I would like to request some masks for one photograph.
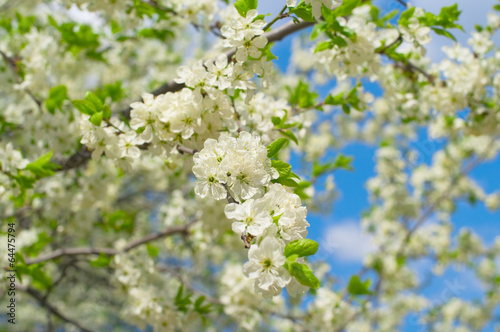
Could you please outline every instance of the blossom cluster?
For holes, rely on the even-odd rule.
[[[291,276],[284,266],[285,261],[284,250],[286,244],[294,240],[306,238],[308,223],[306,219],[307,211],[296,194],[287,191],[283,185],[269,182],[279,176],[278,171],[271,166],[271,162],[267,155],[267,150],[258,135],[242,131],[237,139],[226,135],[221,135],[218,140],[206,139],[204,148],[194,155],[193,172],[198,180],[195,185],[195,193],[203,198],[210,192],[215,199],[220,200],[230,197],[238,201],[226,205],[224,210],[227,218],[233,220],[232,230],[246,240],[250,246],[248,254],[249,260],[244,267],[245,274],[251,279],[255,279],[255,291],[266,296],[276,296],[291,280]]]
[[[271,167],[271,163],[267,156],[267,150],[260,142],[260,137],[242,131],[237,139],[230,136],[222,135],[218,141],[213,139],[207,139],[202,150],[194,155],[193,159],[194,163],[193,172],[198,179],[196,183],[195,190],[196,194],[204,198],[210,190],[214,198],[218,200],[225,199],[227,195],[226,188],[233,197],[239,201],[251,198],[259,194],[263,194],[263,189],[268,185],[271,179],[278,177],[278,172]]]
[[[233,99],[237,90],[247,103],[251,101],[257,86],[252,79],[256,74],[266,80],[271,67],[262,51],[268,40],[263,36],[265,21],[256,19],[258,11],[250,10],[246,16],[233,18],[221,28],[221,33],[225,36],[224,45],[236,47],[235,61],[228,61],[228,54],[219,54],[214,60],[198,61],[191,66],[182,66],[178,68],[175,82],[185,86],[180,92],[169,92],[155,96],[143,92],[142,102],[131,103],[129,127],[115,117],[98,125],[90,124],[88,115],[82,115],[80,126],[83,138],[81,142],[93,150],[93,157],[98,159],[104,151],[109,158],[117,160],[125,168],[142,154],[137,147],[147,143],[149,152],[166,156],[177,142],[192,148],[200,148],[206,139],[216,137],[223,131],[234,133],[241,126],[250,125],[250,119],[245,111],[242,115],[242,123],[240,124],[233,105]],[[272,127],[271,116],[279,116],[282,110],[270,116],[259,126],[270,135]],[[260,107],[256,113],[266,113],[265,108]],[[166,153],[162,147],[169,148]]]

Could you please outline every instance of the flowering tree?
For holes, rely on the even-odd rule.
[[[400,329],[414,316],[429,331],[476,331],[491,325],[500,301],[499,240],[489,247],[469,229],[453,233],[453,214],[458,201],[482,202],[493,211],[499,208],[500,192],[487,192],[468,174],[482,162],[496,158],[500,147],[500,52],[490,39],[500,26],[500,17],[493,12],[470,34],[469,47],[457,43],[444,49],[447,59],[433,63],[425,52],[432,33],[454,39],[460,11],[456,4],[434,14],[401,2],[400,10],[384,13],[367,0],[285,0],[279,13],[257,13],[257,0],[129,0],[125,1],[7,0],[0,7],[0,110],[0,212],[2,239],[0,260],[5,270],[15,271],[1,288],[2,308],[14,302],[18,311],[8,309],[4,326],[27,330],[133,331],[151,326],[156,331],[220,331],[224,329],[298,331],[391,331]],[[370,235],[376,249],[365,257],[362,269],[345,282],[337,280],[335,266],[330,267],[317,242],[308,238],[308,211],[321,215],[338,195],[332,175],[352,170],[351,157],[337,152],[343,145],[359,140],[376,148],[376,176],[366,182],[372,207],[360,216],[363,229]],[[426,281],[418,279],[411,263],[423,258],[432,260],[435,279],[450,265],[463,264],[482,280],[484,293],[475,301],[450,297],[434,305],[420,292]],[[286,37],[302,31],[311,38],[297,39],[286,74],[277,70],[273,47]],[[421,131],[442,142],[429,163],[420,162],[413,145]],[[376,84],[382,92],[376,98],[365,86]]]

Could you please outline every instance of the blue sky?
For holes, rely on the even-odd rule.
[[[327,216],[309,215],[310,229],[309,237],[320,243],[319,258],[326,258],[332,266],[332,273],[342,281],[348,281],[351,275],[359,270],[363,255],[371,250],[369,238],[361,233],[359,225],[361,214],[369,205],[365,184],[366,180],[375,175],[374,168],[374,148],[360,143],[354,143],[341,150],[345,154],[354,156],[354,172],[341,171],[335,174],[335,182],[341,193],[340,198],[334,202],[333,211]],[[480,297],[481,285],[470,271],[450,268],[442,276],[433,280],[422,292],[434,303],[438,303],[445,298],[456,296],[470,300]],[[459,203],[456,213],[452,216],[452,221],[455,226],[454,235],[463,227],[469,227],[482,237],[487,245],[491,245],[500,232],[500,212],[490,213],[482,203],[472,206],[466,203]],[[477,22],[486,23],[486,15],[498,1],[492,0],[473,1],[469,0],[452,1],[446,0],[417,0],[410,3],[435,13],[439,12],[440,8],[457,3],[462,11],[460,22],[469,33]],[[470,176],[481,185],[487,193],[500,189],[500,158],[477,167]],[[277,64],[283,70],[287,70],[292,38],[289,37],[273,47],[273,53],[279,57]],[[434,36],[433,40],[428,46],[428,56],[437,62],[444,57],[441,46],[453,44],[450,40],[440,36]],[[429,162],[432,154],[440,146],[439,142],[431,142],[423,130],[414,146],[423,146],[430,143],[430,147],[422,161]],[[282,8],[284,1],[260,1],[259,13],[277,13]],[[411,264],[422,281],[429,274],[430,262],[420,261]],[[425,326],[419,324],[414,317],[410,317],[404,327],[404,331],[425,331]],[[385,10],[399,9],[403,8],[394,0],[375,0],[374,2]],[[460,43],[466,45],[467,34],[455,30],[454,35]],[[373,86],[366,89],[376,95],[380,95],[380,90]],[[493,331],[493,324],[487,327],[484,331]],[[331,151],[330,155],[335,155],[338,151]]]

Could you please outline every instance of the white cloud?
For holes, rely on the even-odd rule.
[[[356,222],[351,220],[346,220],[332,226],[330,226],[325,230],[323,238],[319,242],[321,252],[334,256],[337,260],[345,262],[354,262],[358,263],[362,262],[365,255],[374,251],[375,247],[372,245],[370,237],[362,232],[360,225]]]

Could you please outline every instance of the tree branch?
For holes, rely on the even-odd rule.
[[[142,238],[129,242],[121,251],[113,248],[91,248],[87,247],[75,248],[62,248],[41,256],[31,259],[26,259],[26,265],[30,265],[56,259],[65,256],[97,255],[104,254],[113,256],[123,252],[127,252],[139,246],[174,234],[186,234],[191,226],[199,220],[195,219],[184,225],[171,227],[161,232],[147,235]]]
[[[405,7],[409,6],[407,4],[407,3],[402,0],[394,0],[396,1]]]
[[[182,154],[186,153],[191,155],[195,155],[194,154],[199,151],[195,149],[191,149],[181,145],[177,145],[176,149]]]
[[[300,23],[296,24],[292,21],[287,23],[282,26],[275,29],[264,34],[267,38],[269,43],[281,40],[287,36],[301,30],[314,25],[314,22],[308,22],[300,20]],[[91,154],[87,147],[83,146],[80,150],[61,163],[59,164],[62,166],[61,170],[64,171],[81,166],[90,159]],[[182,90],[185,86],[184,84],[180,84],[173,81],[171,81],[164,84],[155,90],[151,92],[154,96],[156,96],[170,92],[176,92]],[[236,48],[232,48],[223,53],[230,61],[236,52]],[[130,119],[131,106],[130,106],[120,112],[118,112],[126,118]],[[186,151],[182,151],[178,149],[180,153],[185,152],[190,153]]]
[[[17,84],[19,84],[23,83],[23,81],[20,76],[19,73],[19,68],[17,64],[17,59],[13,59],[11,58],[5,53],[1,50],[0,49],[0,54],[9,67],[13,73]],[[42,103],[29,89],[25,88],[24,88],[23,89],[37,105],[40,110],[42,110]]]
[[[88,329],[84,327],[78,322],[68,317],[64,314],[59,311],[59,310],[46,300],[46,299],[41,293],[34,289],[30,287],[26,287],[21,285],[16,286],[22,291],[23,291],[30,295],[38,301],[40,305],[44,307],[51,313],[64,321],[73,325],[79,329],[84,332],[95,332],[92,330]]]
[[[460,177],[468,174],[483,161],[482,157],[480,156],[473,160],[467,165],[453,178],[446,191],[427,207],[414,224],[413,228],[409,229],[405,237],[402,242],[397,254],[398,257],[402,256],[406,245],[408,244],[412,236],[417,230],[432,214],[438,205],[444,200],[449,197],[449,193]],[[494,139],[490,142],[489,147],[496,140]]]
[[[315,24],[314,22],[307,22],[300,19],[300,23],[296,24],[292,21],[289,22],[271,31],[265,33],[264,35],[268,40],[269,43],[276,41],[280,41],[287,36],[296,32],[302,30]],[[155,96],[169,92],[176,92],[181,90],[185,87],[185,83],[177,83],[173,80],[164,84],[151,93]],[[236,48],[232,48],[222,53],[227,56],[228,60],[232,59],[236,52]],[[131,108],[129,107],[121,112],[127,119],[130,118],[130,114]],[[215,59],[210,60],[215,62]]]

